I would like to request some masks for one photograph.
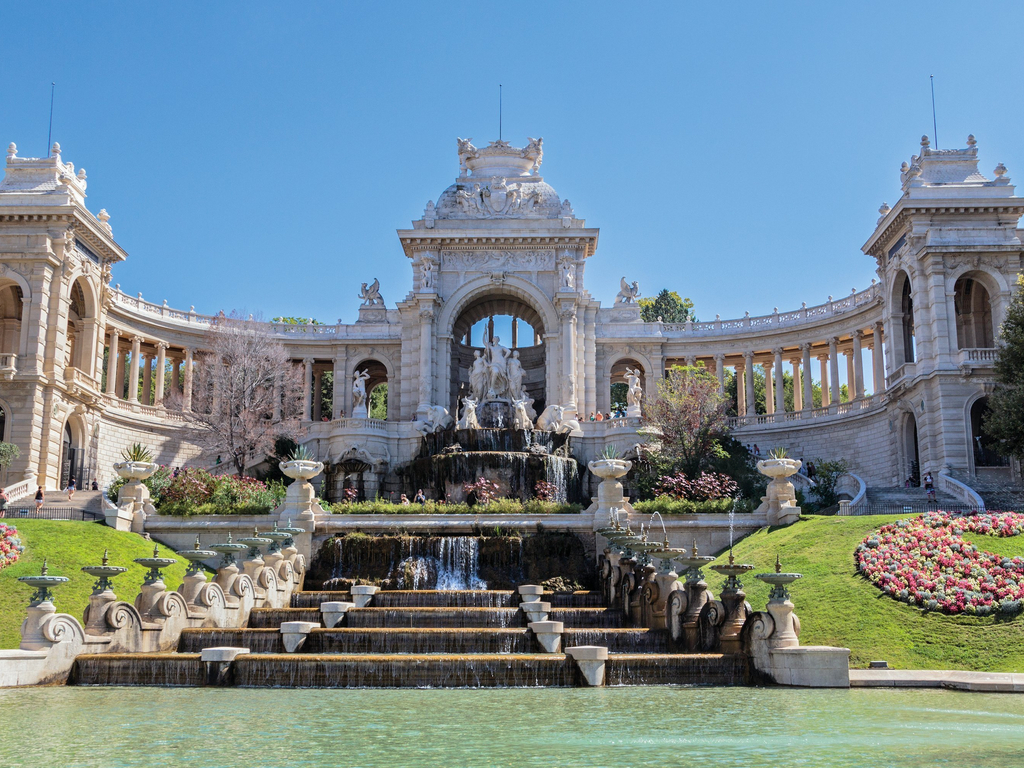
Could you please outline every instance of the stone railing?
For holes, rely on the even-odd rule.
[[[970,487],[947,474],[946,470],[940,470],[935,477],[937,490],[954,496],[966,505],[980,512],[985,512],[985,503],[981,496]]]
[[[914,363],[904,363],[885,377],[886,389],[893,387],[903,379],[913,377],[916,372],[916,367]]]
[[[388,434],[387,421],[374,418],[357,418],[348,417],[332,420],[327,424],[336,425],[337,429],[348,430],[367,430],[384,434]]]
[[[23,480],[15,484],[6,487],[5,491],[8,497],[9,501],[13,502],[28,497],[33,493],[35,482],[31,480]]]
[[[854,291],[844,299],[834,300],[830,296],[828,301],[822,304],[810,307],[805,304],[798,310],[780,313],[776,310],[771,314],[753,317],[747,314],[742,318],[724,320],[716,317],[715,321],[703,322],[667,323],[658,324],[666,335],[706,336],[740,334],[753,332],[758,333],[801,326],[824,320],[865,307],[881,299],[881,291],[880,284],[874,283],[868,288],[859,292]]]
[[[144,300],[141,293],[134,297],[129,296],[120,290],[119,286],[111,290],[112,299],[114,303],[126,308],[151,314],[164,318],[207,327],[215,318],[211,316],[199,314],[192,309],[186,312],[169,307],[165,301],[161,306]]]
[[[995,362],[998,356],[998,348],[964,348],[959,350],[959,359],[961,364],[990,364]]]
[[[881,404],[882,398],[876,394],[849,402],[844,402],[827,406],[790,412],[777,412],[773,414],[750,414],[743,416],[729,418],[727,422],[729,427],[766,426],[784,424],[791,424],[811,419],[820,419],[833,416],[844,416],[874,407]]]
[[[0,355],[0,377],[11,379],[17,372],[17,355],[13,353],[4,353]]]
[[[187,417],[179,411],[169,409],[163,406],[146,405],[139,402],[132,402],[110,395],[106,395],[106,405],[120,411],[132,414],[142,414],[150,417],[179,423],[187,421]]]

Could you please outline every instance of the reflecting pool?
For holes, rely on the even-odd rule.
[[[339,690],[115,688],[52,688],[0,690],[0,764],[14,768],[119,768],[123,766],[259,767],[559,766],[616,768],[691,765],[724,768],[735,766],[879,767],[1012,766],[1024,764],[1024,697],[931,690],[854,690],[824,691],[741,688],[671,688],[428,690]]]

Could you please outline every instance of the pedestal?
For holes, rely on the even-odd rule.
[[[720,594],[719,598],[725,609],[725,617],[719,629],[720,649],[722,653],[742,653],[741,632],[747,617],[745,606],[745,593],[740,589],[725,589]]]
[[[767,606],[767,610],[774,620],[774,631],[770,639],[772,649],[795,647],[799,646],[799,640],[795,629],[793,615],[794,605],[790,600],[780,601],[770,600]]]
[[[105,614],[105,607],[117,599],[115,593],[108,588],[100,592],[93,592],[90,596],[87,611],[88,620],[84,628],[86,634],[93,635],[104,635],[108,629]]]
[[[688,606],[683,618],[683,631],[686,647],[691,650],[698,649],[700,644],[699,616],[704,604],[713,598],[707,588],[706,582],[702,579],[695,581],[689,581],[685,584],[688,600]]]

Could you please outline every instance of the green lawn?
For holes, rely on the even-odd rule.
[[[105,548],[109,549],[110,564],[124,566],[129,569],[114,580],[114,589],[120,599],[133,603],[147,571],[132,559],[152,555],[153,545],[136,534],[119,532],[97,523],[15,519],[2,521],[17,528],[25,550],[18,562],[0,571],[0,648],[17,648],[20,641],[20,627],[33,590],[15,579],[20,576],[39,574],[44,557],[48,558],[49,574],[69,577],[70,581],[55,589],[54,602],[59,612],[68,613],[81,620],[94,580],[80,570],[81,566],[100,564]],[[164,571],[168,588],[177,588],[182,580],[187,563],[179,559],[178,563]],[[162,545],[158,548],[162,557],[175,557],[174,553]]]
[[[808,517],[787,528],[758,531],[736,544],[734,554],[737,561],[757,566],[751,574],[773,569],[776,553],[780,555],[784,571],[796,571],[804,576],[789,589],[803,628],[800,637],[802,645],[831,645],[851,648],[851,667],[866,667],[870,660],[887,660],[892,667],[906,669],[963,669],[987,671],[1024,671],[1024,619],[958,617],[923,612],[891,599],[855,572],[853,550],[868,532],[903,516],[859,516],[855,517]],[[975,535],[970,540],[981,548],[1004,554],[1024,554],[1024,535],[1007,539]],[[747,598],[755,610],[763,610],[768,598],[769,587],[749,575],[744,581]],[[708,568],[707,581],[717,595],[725,579]],[[727,552],[715,562],[728,560]]]

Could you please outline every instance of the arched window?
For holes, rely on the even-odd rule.
[[[990,411],[988,397],[982,397],[972,404],[970,415],[972,450],[975,468],[984,467],[1004,467],[1009,465],[1009,458],[994,451],[995,443],[983,430],[983,421]]]
[[[2,407],[0,407],[0,441],[7,442],[6,438],[7,434],[6,427],[7,415],[5,409]]]
[[[994,339],[991,304],[988,291],[981,283],[968,276],[962,276],[955,282],[954,303],[956,319],[958,349],[976,348],[990,348],[994,346]]]
[[[909,278],[905,278],[902,289],[901,303],[904,362],[911,363],[915,361],[915,334],[913,300],[911,293],[911,286]]]

